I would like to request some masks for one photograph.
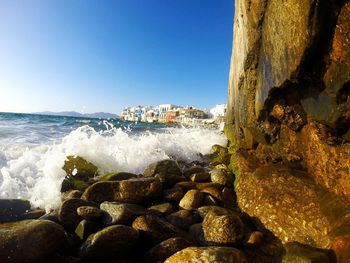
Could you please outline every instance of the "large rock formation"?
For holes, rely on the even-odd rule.
[[[327,1],[309,0],[235,0],[234,35],[229,84],[228,111],[226,125],[226,133],[231,143],[232,158],[230,163],[237,170],[236,183],[237,200],[241,209],[251,215],[258,217],[265,226],[284,242],[295,241],[319,247],[329,248],[336,237],[350,233],[349,223],[350,213],[350,44],[350,0],[331,0]]]

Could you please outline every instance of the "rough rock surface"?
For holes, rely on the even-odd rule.
[[[137,217],[146,213],[147,213],[147,209],[142,206],[135,204],[122,203],[114,202],[104,202],[100,204],[100,209],[106,212],[103,216],[103,217],[102,221],[104,225],[121,224],[126,224],[130,223]]]
[[[140,178],[136,179],[132,179],[119,181],[114,181],[98,182],[94,184],[87,188],[83,194],[82,199],[88,200],[100,203],[104,201],[114,201],[132,203],[140,203],[158,197],[162,194],[162,185],[159,180],[152,178]]]
[[[94,234],[90,235],[83,245],[81,246],[79,254],[81,257],[87,260],[100,260],[127,255],[130,253],[137,243],[139,238],[139,234],[138,231],[130,227],[122,225],[113,225],[115,226],[110,226]]]
[[[184,262],[193,263],[221,262],[243,263],[247,262],[243,253],[237,249],[233,248],[225,247],[205,247],[207,248],[199,247],[189,247],[178,252],[173,255],[166,260],[165,263],[180,263]]]
[[[210,211],[204,218],[202,225],[203,227],[204,237],[207,243],[212,245],[223,246],[228,245],[239,244],[242,240],[244,236],[244,226],[242,221],[238,215],[231,212],[227,213],[223,212]]]
[[[284,242],[295,241],[328,249],[333,239],[349,234],[350,184],[350,11],[350,0],[315,1],[289,0],[282,1],[274,0],[261,0],[257,1],[235,0],[234,33],[229,85],[228,110],[225,131],[231,143],[229,148],[232,155],[230,166],[235,170],[236,179],[235,186],[239,206],[245,212],[260,219],[263,224]],[[274,168],[275,163],[286,168],[281,170]]]
[[[164,241],[160,243],[151,249],[145,254],[144,258],[144,262],[154,263],[155,262],[163,262],[169,257],[181,250],[192,245],[193,244],[187,241],[188,240],[181,238],[177,237],[175,238],[171,238]]]
[[[0,262],[31,262],[45,259],[53,254],[61,246],[65,239],[65,233],[63,227],[53,222],[46,220],[25,220],[16,222],[0,224]]]

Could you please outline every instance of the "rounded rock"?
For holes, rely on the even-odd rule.
[[[201,205],[203,198],[203,194],[198,190],[189,190],[181,200],[179,204],[180,207],[187,210],[192,210],[197,208]]]
[[[32,262],[46,259],[47,257],[51,255],[60,248],[64,241],[66,236],[63,227],[51,221],[45,220],[24,220],[22,221],[14,222],[10,223],[0,224],[0,262]]]

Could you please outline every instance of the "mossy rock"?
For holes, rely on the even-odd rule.
[[[99,178],[99,181],[116,181],[127,180],[129,179],[139,177],[135,174],[126,172],[111,172],[104,175]]]
[[[88,186],[89,188],[90,184],[82,180],[80,180],[73,178],[65,178],[62,183],[61,190],[61,192],[65,192],[71,190],[75,190],[84,191]]]
[[[79,156],[67,156],[67,160],[66,158],[63,168],[64,169],[66,173],[68,178],[72,178],[73,177],[76,179],[85,181],[89,181],[89,179],[94,177],[98,175],[98,169],[95,165]]]

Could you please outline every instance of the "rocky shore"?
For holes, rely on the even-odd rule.
[[[18,199],[0,200],[0,262],[165,262],[169,263],[188,262],[336,262],[332,250],[320,249],[294,242],[284,244],[270,232],[263,227],[259,220],[241,212],[237,205],[234,187],[235,176],[229,163],[231,157],[226,148],[214,144],[211,154],[202,157],[201,161],[189,163],[173,160],[165,160],[152,164],[140,175],[123,172],[117,172],[99,176],[97,167],[80,157],[68,157],[63,168],[68,173],[62,185],[62,203],[58,209],[49,213],[31,208],[28,201]]]

